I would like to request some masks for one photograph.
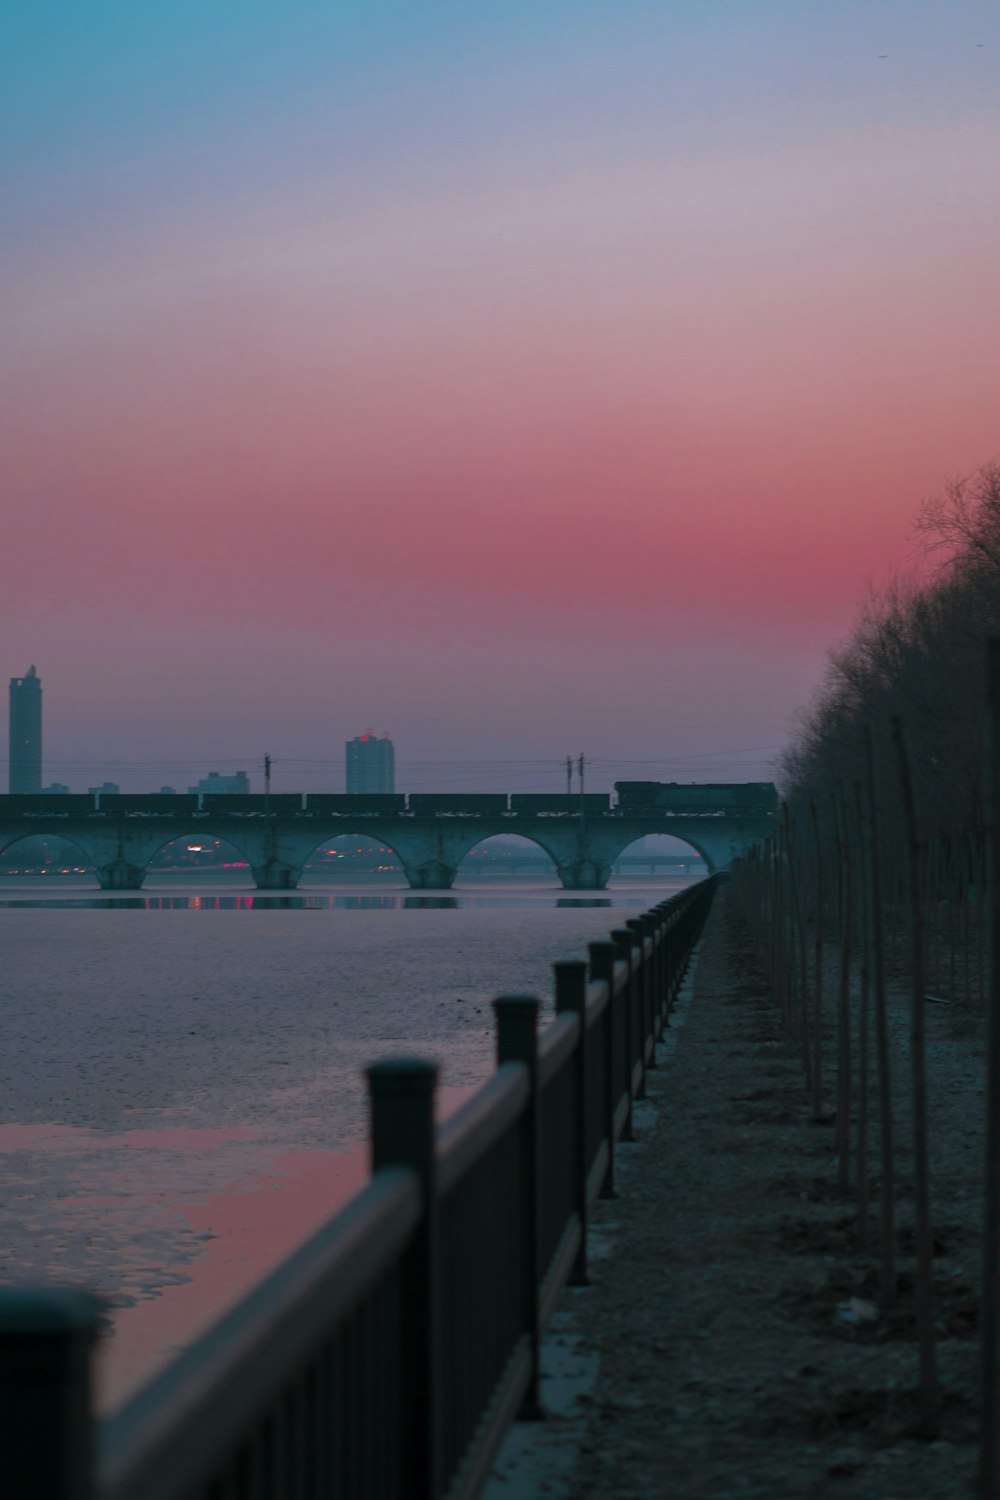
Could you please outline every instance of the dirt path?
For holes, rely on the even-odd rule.
[[[706,929],[689,1013],[669,1068],[651,1078],[659,1119],[634,1151],[637,1165],[619,1199],[599,1204],[596,1216],[614,1235],[614,1253],[594,1264],[592,1289],[572,1297],[571,1327],[583,1347],[600,1355],[599,1377],[571,1425],[579,1456],[567,1492],[591,1500],[660,1496],[688,1500],[750,1496],[778,1500],[846,1496],[877,1500],[953,1500],[969,1493],[975,1458],[975,1234],[965,1225],[951,1225],[938,1265],[944,1422],[935,1442],[915,1437],[916,1354],[906,1300],[891,1325],[843,1321],[848,1299],[871,1297],[873,1256],[857,1254],[850,1208],[837,1198],[830,1127],[811,1123],[795,1054],[722,895]],[[957,1089],[939,1089],[943,1108],[966,1109]],[[908,1246],[904,1211],[900,1246]]]

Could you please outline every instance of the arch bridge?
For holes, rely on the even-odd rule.
[[[311,794],[29,794],[0,796],[0,854],[23,839],[40,835],[61,837],[77,847],[105,890],[141,889],[151,859],[167,844],[180,839],[215,837],[233,846],[246,861],[259,890],[295,890],[309,857],[324,844],[344,834],[368,838],[395,851],[411,889],[450,889],[464,856],[476,845],[496,835],[517,835],[535,843],[550,856],[565,890],[604,889],[616,860],[631,843],[650,834],[668,834],[691,845],[704,859],[710,873],[721,871],[774,829],[778,800],[772,783],[681,784],[617,783],[615,798],[608,794]]]

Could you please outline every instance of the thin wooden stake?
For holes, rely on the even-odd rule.
[[[823,933],[824,909],[823,855],[817,809],[814,802],[810,802],[809,810],[816,860],[816,909],[814,947],[814,966],[813,1067],[812,1073],[813,1091],[813,1120],[819,1122],[823,1117],[823,972],[824,952]]]
[[[850,1190],[851,1162],[852,1058],[850,1016],[850,965],[852,941],[853,889],[851,856],[846,825],[846,811],[841,808],[839,798],[834,794],[834,809],[838,854],[838,914],[840,930],[840,962],[837,1017],[837,1105],[836,1128],[838,1155],[838,1184],[841,1192],[845,1197]]]
[[[987,746],[986,787],[989,953],[988,976],[989,1022],[982,1287],[981,1375],[981,1434],[979,1479],[979,1500],[997,1500],[1000,1490],[1000,1426],[998,1407],[1000,1336],[1000,640],[992,639],[988,645]]]
[[[933,1245],[929,1185],[927,1097],[924,1018],[926,986],[924,912],[921,889],[922,845],[919,837],[909,761],[901,721],[895,716],[890,723],[897,755],[909,855],[910,899],[912,914],[912,983],[911,1042],[917,1266],[915,1295],[919,1350],[919,1390],[921,1422],[928,1435],[936,1429],[938,1417],[934,1320]]]
[[[795,955],[797,978],[797,1007],[796,1020],[802,1056],[804,1083],[808,1091],[811,1085],[811,1066],[808,1005],[808,968],[805,919],[802,903],[800,874],[804,867],[804,860],[800,861],[798,854],[799,844],[795,815],[789,814],[789,850],[793,921],[795,936]]]
[[[861,1245],[867,1244],[869,1225],[869,1187],[868,1164],[870,990],[871,946],[871,912],[864,850],[865,840],[865,823],[861,784],[856,782],[854,786],[854,809],[859,851],[858,868],[860,930],[860,996],[858,1030],[858,1121],[856,1154],[857,1166],[857,1183],[856,1192],[858,1240]]]
[[[894,1132],[890,1053],[885,985],[885,942],[877,801],[875,787],[873,746],[870,729],[866,726],[864,732],[868,813],[872,955],[872,984],[875,1018],[880,1130],[880,1240],[879,1301],[883,1312],[893,1305],[896,1295],[895,1238]]]

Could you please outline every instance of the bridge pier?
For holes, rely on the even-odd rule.
[[[252,875],[257,889],[263,891],[289,891],[297,888],[302,873],[301,866],[294,866],[270,857],[264,864],[251,866]]]
[[[411,889],[426,890],[451,890],[457,875],[457,867],[453,867],[438,859],[430,859],[419,865],[404,862],[404,872]]]
[[[562,888],[566,890],[579,891],[602,890],[606,888],[611,874],[611,864],[592,859],[582,859],[572,863],[562,864],[557,867]]]
[[[142,888],[147,872],[145,866],[137,866],[120,856],[112,862],[96,868],[96,873],[99,885],[102,890],[115,891],[138,890]]]

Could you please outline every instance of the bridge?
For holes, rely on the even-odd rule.
[[[651,834],[668,834],[691,845],[703,858],[710,873],[719,872],[774,830],[778,796],[772,783],[676,784],[617,782],[616,794],[372,794],[28,794],[0,796],[0,855],[21,840],[42,835],[64,839],[77,848],[105,891],[141,889],[151,860],[166,845],[177,840],[217,838],[231,845],[246,861],[259,891],[295,890],[313,853],[344,833],[369,839],[395,851],[411,889],[450,889],[463,859],[479,843],[498,835],[516,835],[534,842],[551,858],[564,890],[604,889],[618,856],[635,841]]]

